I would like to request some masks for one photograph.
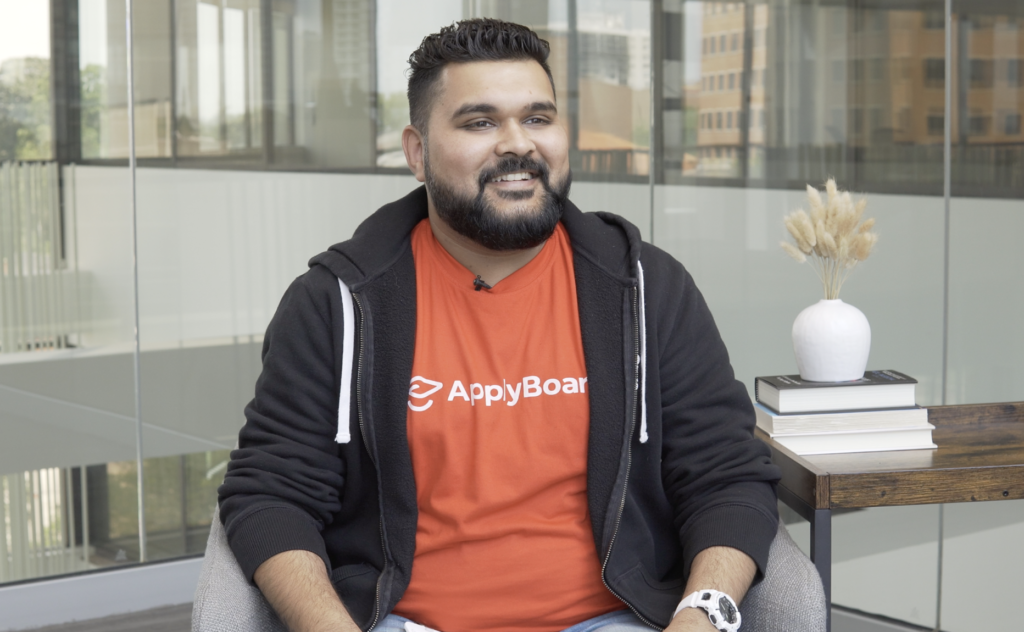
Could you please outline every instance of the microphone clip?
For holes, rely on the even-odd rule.
[[[475,291],[479,291],[482,289],[492,289],[492,286],[488,284],[482,279],[481,275],[477,275],[473,282],[474,288]]]

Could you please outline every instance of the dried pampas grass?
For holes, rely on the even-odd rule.
[[[837,299],[842,285],[852,268],[869,256],[878,239],[878,235],[871,231],[876,221],[872,218],[861,221],[867,204],[866,198],[854,202],[849,192],[839,191],[834,180],[830,178],[826,183],[825,199],[815,187],[807,186],[807,194],[810,212],[799,209],[784,217],[784,224],[795,243],[782,242],[781,246],[788,255],[800,263],[810,260],[823,285],[826,299]]]

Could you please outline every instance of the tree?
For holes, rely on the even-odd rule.
[[[52,156],[51,135],[52,131],[50,81],[50,63],[48,59],[30,57],[4,61],[5,66],[19,63],[21,67],[17,77],[12,80],[0,81],[0,160],[49,160]]]
[[[19,95],[4,83],[0,81],[0,162],[10,161],[18,159],[18,153],[19,137],[22,137],[25,131],[25,126],[15,116],[15,112],[19,105]]]

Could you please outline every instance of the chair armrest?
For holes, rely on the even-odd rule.
[[[740,607],[743,618],[741,632],[788,632],[796,630],[810,632],[825,632],[827,611],[821,579],[815,567],[794,542],[780,519],[777,535],[771,546],[766,574],[762,581],[750,589]]]
[[[286,628],[257,587],[247,581],[227,541],[226,533],[219,517],[219,506],[214,513],[204,559],[193,605],[192,632],[286,632]]]

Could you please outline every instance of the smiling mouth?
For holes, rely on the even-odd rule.
[[[527,171],[520,171],[496,176],[488,181],[492,183],[497,182],[507,182],[529,180],[536,179],[537,174]]]

